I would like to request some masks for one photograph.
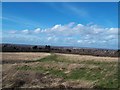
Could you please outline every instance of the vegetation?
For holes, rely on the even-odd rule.
[[[80,61],[82,62],[74,61],[66,60],[65,58],[58,55],[52,54],[51,55],[41,59],[37,60],[37,62],[43,62],[47,64],[51,64],[49,62],[55,61],[53,62],[57,63],[59,62],[64,63],[68,63],[68,65],[73,64],[73,63],[76,64],[82,64],[86,65],[86,67],[80,68],[79,67],[71,70],[70,73],[64,73],[68,70],[67,67],[65,69],[61,69],[53,68],[52,67],[46,68],[42,66],[36,66],[32,67],[24,65],[25,66],[21,66],[16,69],[21,70],[33,70],[39,72],[44,73],[48,72],[51,75],[63,78],[66,80],[86,80],[96,82],[95,84],[95,88],[117,88],[118,86],[118,76],[117,63],[115,62],[107,62],[91,61]],[[92,68],[91,68],[87,66],[91,66],[89,65],[97,66]]]

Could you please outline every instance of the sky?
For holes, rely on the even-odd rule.
[[[85,47],[96,48],[100,48],[117,49],[118,47],[118,3],[112,2],[83,2],[39,2],[35,3],[25,2],[18,3],[8,2],[4,3],[6,2],[2,3],[2,17],[0,17],[2,21],[2,34],[3,32],[2,41],[4,43],[24,44],[41,45],[64,46]]]

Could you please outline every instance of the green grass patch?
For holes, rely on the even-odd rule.
[[[15,69],[19,70],[32,70],[32,68],[30,66],[26,65],[22,66],[20,66]]]
[[[68,60],[67,61],[64,57],[54,54],[53,52],[52,54],[41,59],[36,60],[36,62],[49,62],[53,61],[57,62],[70,63],[79,63],[77,62],[72,61]]]
[[[66,77],[66,73],[65,75],[64,71],[59,70],[51,68],[47,68],[47,69],[39,66],[35,67],[32,67],[32,68],[28,66],[20,66],[22,67],[18,67],[17,70],[25,70],[23,71],[30,70],[40,72],[42,73],[49,72],[49,74],[59,77],[61,77],[65,78]]]
[[[93,69],[85,68],[73,70],[67,78],[67,79],[78,80],[78,79],[94,81],[99,81],[95,84],[97,85],[104,88],[109,88],[107,87],[111,88],[115,88],[118,87],[118,73],[116,68],[114,67],[110,67],[110,66],[105,68],[101,67],[99,67],[103,69],[101,69],[97,68],[99,69]]]
[[[45,57],[41,59],[36,60],[40,62],[52,61],[56,61],[57,59],[57,55],[53,54],[50,55]]]
[[[104,62],[99,61],[95,61],[89,60],[91,61],[81,61],[80,63],[84,64],[88,64],[101,65],[108,65],[112,64],[113,65],[117,64],[117,62],[106,62],[102,61]]]
[[[102,73],[101,75],[100,70],[94,69],[96,70],[92,69],[89,69],[84,68],[80,69],[77,69],[72,71],[68,78],[71,79],[80,79],[91,80],[95,80],[99,79],[105,75],[103,74]]]
[[[41,59],[39,59],[36,61],[42,62],[46,62],[53,61],[58,62],[69,63],[72,64],[70,63],[75,63],[79,64],[77,63],[82,64],[92,64],[94,65],[107,66],[105,65],[109,66],[110,64],[114,65],[118,62],[105,62],[95,61],[89,60],[91,61],[77,61],[79,60],[76,61],[68,60],[63,56],[57,55],[53,53],[52,54]]]

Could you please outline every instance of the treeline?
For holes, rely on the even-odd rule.
[[[8,44],[2,44],[2,52],[44,52],[59,53],[65,53],[70,54],[68,53],[73,54],[87,55],[100,56],[105,56],[112,57],[116,57],[120,56],[120,50],[116,50],[102,49],[95,49],[81,48],[74,48],[60,47],[62,48],[56,47],[52,47],[49,45],[44,46],[40,46],[34,45],[36,46],[30,45],[32,46],[28,45],[22,45]]]
[[[39,46],[35,45],[36,46],[32,46],[22,45],[24,46],[20,45],[8,44],[2,44],[2,52],[50,52],[50,47],[51,46],[47,45],[44,47]]]

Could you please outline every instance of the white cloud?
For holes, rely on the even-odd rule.
[[[100,42],[105,43],[108,42],[104,40]]]
[[[104,28],[97,25],[90,24],[85,25],[78,23],[80,24],[75,24],[74,22],[70,22],[70,23],[63,25],[59,24],[52,26],[54,27],[48,28],[43,29],[37,28],[33,30],[31,30],[25,29],[27,30],[22,30],[19,34],[22,33],[29,34],[34,36],[35,35],[43,40],[42,42],[54,43],[55,45],[55,43],[59,45],[60,44],[66,44],[66,45],[68,44],[72,46],[73,45],[81,46],[82,45],[86,47],[86,46],[93,45],[93,46],[97,45],[102,47],[102,46],[106,44],[106,46],[110,46],[114,44],[115,45],[117,44],[118,36],[118,29],[116,28]],[[18,34],[18,32],[18,31],[14,32],[11,34],[16,34],[16,33]]]
[[[104,38],[108,40],[114,39],[117,39],[117,35],[109,35]]]
[[[85,26],[84,28],[84,25],[80,24],[78,24],[72,29],[76,31],[80,31],[84,30]]]
[[[12,30],[14,31],[10,31],[9,33],[14,34],[18,31]]]
[[[22,29],[22,33],[27,34],[29,33],[29,30],[27,29],[23,30]]]
[[[33,31],[36,33],[40,33],[42,31],[40,30],[42,29],[38,28]]]
[[[47,40],[51,40],[52,38],[53,37],[48,37]]]
[[[74,27],[72,26],[76,23],[74,22],[72,22],[67,25],[69,27]]]
[[[118,28],[112,28],[108,29],[107,33],[110,34],[118,34]]]
[[[84,42],[81,40],[76,41],[79,43],[80,43]]]
[[[54,30],[62,28],[61,27],[60,23],[59,25],[55,25],[51,30]]]

